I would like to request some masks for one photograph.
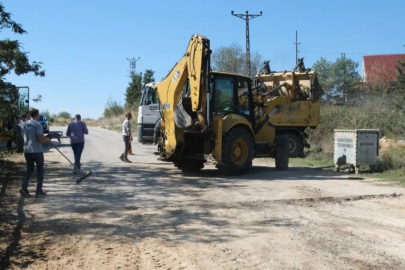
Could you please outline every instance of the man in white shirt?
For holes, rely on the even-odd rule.
[[[123,154],[120,157],[121,160],[128,163],[132,163],[131,162],[127,157],[128,151],[130,148],[130,144],[133,139],[132,136],[130,119],[131,121],[132,117],[131,113],[126,113],[126,120],[124,120],[122,127],[122,132],[123,140],[125,144],[125,150]]]
[[[31,119],[27,121],[22,124],[22,131],[24,139],[24,153],[27,165],[27,169],[25,175],[23,179],[22,186],[19,192],[22,196],[27,197],[31,197],[28,191],[28,186],[31,175],[33,173],[35,164],[36,164],[37,174],[37,179],[36,196],[42,196],[47,194],[42,190],[44,174],[43,170],[44,164],[44,159],[42,143],[51,144],[50,140],[44,138],[43,133],[43,129],[42,125],[38,122],[39,118],[39,111],[33,108],[29,110],[29,112]]]

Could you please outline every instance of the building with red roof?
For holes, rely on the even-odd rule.
[[[363,56],[363,63],[362,70],[363,82],[369,82],[378,81],[391,82],[395,80],[397,73],[397,67],[399,61],[405,61],[405,54],[388,54],[386,55],[375,55]]]

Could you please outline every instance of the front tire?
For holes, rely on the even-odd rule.
[[[254,146],[253,139],[250,133],[244,128],[240,127],[236,127],[223,136],[222,153],[222,162],[218,167],[221,172],[228,175],[234,175],[243,174],[252,166],[252,162],[254,154]]]

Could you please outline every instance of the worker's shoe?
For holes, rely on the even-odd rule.
[[[124,161],[124,156],[122,155],[118,158],[122,161]]]
[[[42,191],[37,191],[36,193],[36,197],[43,196],[47,195],[47,193],[45,193],[45,192],[41,190]]]
[[[131,161],[127,158],[122,160],[127,163],[132,163],[132,161]]]
[[[20,189],[19,192],[22,196],[27,198],[30,197],[31,197],[31,196],[28,191],[27,189]]]

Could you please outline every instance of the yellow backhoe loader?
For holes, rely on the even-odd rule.
[[[276,169],[283,170],[288,169],[289,156],[288,141],[286,135],[276,136],[275,127],[269,120],[282,106],[293,103],[294,99],[274,95],[275,92],[285,89],[292,92],[301,90],[296,80],[275,83],[269,87],[258,79],[255,85],[250,78],[241,75],[215,72],[211,72],[210,59],[211,52],[209,39],[201,35],[192,35],[185,54],[180,61],[176,64],[163,81],[155,85],[162,109],[161,134],[159,141],[160,160],[171,162],[184,172],[194,172],[202,169],[207,159],[211,156],[216,160],[218,169],[227,174],[238,174],[245,173],[251,166],[254,157],[275,157]],[[318,84],[315,76],[309,90]]]
[[[278,102],[283,100],[278,109],[269,119],[276,129],[276,136],[284,135],[288,138],[289,146],[289,157],[303,156],[304,147],[311,147],[307,142],[309,129],[314,129],[319,125],[320,117],[320,108],[321,98],[324,93],[322,87],[319,85],[316,72],[306,68],[303,62],[304,58],[301,58],[293,69],[289,71],[274,71],[270,70],[269,61],[266,61],[263,67],[254,78],[254,89],[260,90],[253,93],[258,102],[270,103],[274,98]],[[246,98],[246,93],[239,93],[240,98]],[[292,99],[285,103],[284,99]],[[265,87],[263,92],[261,86]],[[268,92],[273,89],[275,91]],[[283,97],[282,99],[276,97]]]

